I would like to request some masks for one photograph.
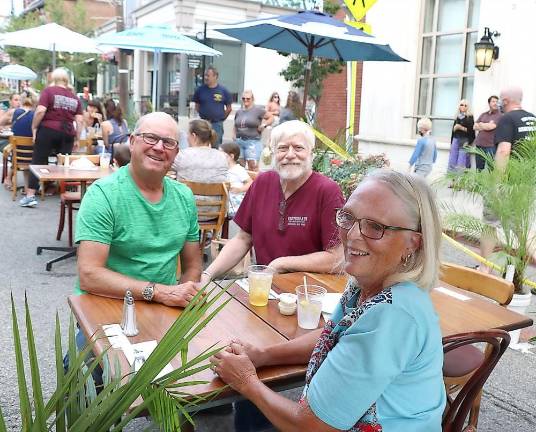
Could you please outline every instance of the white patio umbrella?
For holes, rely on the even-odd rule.
[[[98,48],[94,40],[55,23],[51,23],[23,30],[0,34],[0,45],[6,45],[47,50],[52,51],[52,64],[53,70],[56,66],[56,52],[60,51],[82,53],[102,53],[103,51]]]
[[[0,68],[0,77],[5,78],[17,80],[34,80],[37,78],[37,74],[32,70],[28,67],[16,64],[11,64]]]
[[[96,43],[100,46],[106,46],[132,50],[137,49],[153,52],[153,69],[154,73],[153,82],[152,97],[153,109],[156,109],[157,95],[157,84],[159,57],[162,52],[169,53],[180,53],[200,56],[204,55],[211,56],[220,56],[222,53],[209,47],[178,32],[169,26],[165,25],[148,25],[143,27],[127,29],[121,32],[110,34],[106,34],[96,39]]]

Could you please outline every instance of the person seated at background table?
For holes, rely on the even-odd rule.
[[[278,430],[297,431],[373,430],[378,431],[441,431],[441,421],[446,399],[442,375],[443,355],[441,330],[429,293],[438,281],[441,223],[431,190],[420,177],[388,170],[377,170],[365,178],[336,216],[344,248],[344,270],[350,277],[344,293],[331,318],[323,328],[284,343],[263,349],[236,341],[211,359],[213,369],[221,379],[256,405]],[[288,400],[269,389],[257,378],[256,367],[281,364],[303,364],[308,362],[308,366],[303,393],[299,403]],[[238,410],[236,431],[251,430],[244,427]]]
[[[106,116],[104,114],[103,107],[100,101],[96,99],[92,99],[87,102],[87,107],[83,114],[85,127],[88,128],[99,128],[103,125],[101,124],[106,120]]]
[[[186,149],[179,151],[172,165],[172,170],[176,172],[176,179],[179,181],[189,181],[203,183],[222,183],[227,182],[228,178],[229,166],[225,154],[212,147],[217,139],[217,134],[208,121],[200,119],[190,121],[189,126],[188,141],[189,145]],[[215,197],[196,196],[195,198],[201,200],[213,200]],[[214,219],[212,217],[202,216],[198,220],[203,222]],[[206,207],[204,211],[219,211],[219,207]]]
[[[252,179],[244,167],[239,164],[238,161],[240,154],[240,148],[236,143],[230,142],[232,143],[225,143],[220,146],[220,150],[226,155],[229,166],[228,179],[230,185],[229,196],[228,215],[232,217],[235,215],[246,193],[253,181]]]
[[[131,159],[131,155],[130,148],[128,144],[119,144],[114,146],[114,150],[113,165],[114,168],[119,168],[124,166],[128,164]]]
[[[165,177],[178,151],[178,124],[167,114],[155,111],[140,118],[130,139],[131,162],[114,173],[92,184],[83,198],[77,217],[75,240],[78,244],[78,264],[79,282],[76,287],[76,293],[86,292],[108,297],[123,298],[127,289],[131,290],[135,299],[158,302],[166,305],[185,307],[198,291],[195,282],[199,281],[202,266],[198,243],[199,228],[195,203],[192,192],[184,185]],[[177,284],[177,266],[180,258],[182,273]]]
[[[5,111],[0,111],[0,126],[8,128],[10,127],[13,119],[13,113],[15,109],[20,108],[21,104],[21,96],[16,93],[10,95],[9,102],[9,108]],[[2,151],[9,142],[8,138],[0,138],[0,151]]]
[[[329,273],[336,271],[342,255],[342,247],[334,221],[335,211],[345,203],[338,183],[312,170],[313,149],[315,142],[314,134],[310,126],[300,121],[290,121],[273,128],[271,137],[273,150],[275,154],[275,170],[260,173],[247,192],[234,219],[240,231],[226,244],[216,259],[203,273],[202,282],[206,283],[212,277],[223,275],[237,264],[253,246],[255,250],[257,264],[268,265],[278,272],[309,271]]]
[[[122,107],[118,106],[114,110],[108,113],[107,120],[102,122],[102,137],[106,151],[112,153],[112,146],[118,144],[127,143],[129,135],[128,125],[126,121],[123,117]]]
[[[48,156],[54,153],[70,154],[74,150],[78,149],[80,134],[82,129],[83,119],[80,99],[69,88],[69,76],[66,70],[62,68],[57,68],[51,74],[52,84],[44,89],[41,93],[32,123],[32,128],[34,140],[34,150],[31,164],[36,165],[48,164]],[[39,186],[39,180],[30,171],[27,195],[20,200],[19,204],[23,207],[36,207],[38,203],[35,197],[35,193]],[[76,121],[76,128],[73,126]]]
[[[12,132],[14,136],[32,137],[32,124],[34,113],[34,105],[31,98],[25,98],[21,108],[17,108],[13,111],[13,115],[11,125]],[[13,172],[11,168],[6,179],[5,186],[7,189],[11,189]],[[28,171],[23,171],[25,182],[25,193],[28,186]],[[32,150],[32,147],[26,146],[19,146],[19,148],[26,150]],[[31,155],[27,154],[25,155],[29,156]]]

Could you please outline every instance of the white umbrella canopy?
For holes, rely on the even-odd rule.
[[[103,51],[98,48],[94,40],[55,23],[51,23],[23,30],[0,34],[0,45],[7,45],[30,48],[40,49],[52,51],[53,54],[52,63],[53,68],[55,68],[56,51],[61,51],[83,53],[102,53]]]
[[[28,67],[16,64],[11,64],[0,68],[0,77],[5,78],[19,80],[34,80],[37,78],[37,74],[32,70]]]

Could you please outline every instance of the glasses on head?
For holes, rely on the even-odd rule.
[[[385,230],[400,231],[410,231],[420,233],[420,231],[414,229],[395,226],[391,226],[385,225],[370,219],[362,218],[356,218],[349,212],[339,208],[336,213],[336,223],[338,227],[347,231],[351,230],[357,222],[361,235],[372,240],[378,240],[384,237]]]
[[[179,143],[176,139],[166,137],[162,137],[156,134],[152,133],[138,133],[134,136],[140,136],[146,144],[154,146],[160,141],[162,141],[164,148],[169,149],[167,150],[172,150],[177,148]]]

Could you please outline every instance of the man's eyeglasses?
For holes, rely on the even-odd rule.
[[[276,152],[280,154],[286,154],[292,148],[295,154],[300,154],[307,150],[305,146],[299,144],[293,145],[282,144],[277,146],[276,147]]]
[[[179,143],[176,139],[166,137],[162,137],[156,134],[152,133],[138,133],[134,136],[140,136],[146,144],[154,146],[160,141],[162,141],[164,148],[169,150],[173,150],[177,148]]]
[[[282,199],[279,204],[279,216],[278,227],[278,231],[283,232],[286,230],[286,203],[285,199]]]
[[[402,231],[410,231],[420,233],[420,231],[414,229],[395,226],[391,226],[385,225],[370,219],[362,218],[356,218],[349,212],[339,208],[336,213],[336,223],[338,227],[347,231],[353,228],[356,223],[357,222],[361,235],[369,239],[378,240],[384,237],[385,230]]]

